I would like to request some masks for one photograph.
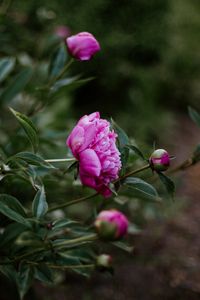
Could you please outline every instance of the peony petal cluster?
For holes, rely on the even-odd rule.
[[[72,57],[73,57],[79,60],[84,61],[90,60],[94,55],[94,54],[100,50],[100,46],[98,42],[92,34],[87,32],[82,32],[75,35],[71,36],[66,39],[66,42],[68,50]]]
[[[67,139],[67,144],[75,158],[79,161],[79,174],[82,184],[94,189],[105,197],[109,197],[113,194],[109,188],[109,184],[113,181],[118,178],[118,175],[121,168],[121,164],[120,153],[116,146],[116,141],[117,135],[114,131],[110,129],[110,123],[106,120],[100,118],[99,112],[95,112],[91,114],[83,116],[78,122]]]
[[[111,210],[105,210],[100,212],[97,217],[95,221],[94,225],[99,235],[103,238],[112,240],[116,240],[121,238],[127,233],[128,227],[128,220],[124,214],[114,209],[109,209]]]

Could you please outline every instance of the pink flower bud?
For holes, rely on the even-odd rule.
[[[103,271],[107,269],[110,269],[112,266],[112,257],[110,255],[106,254],[102,254],[98,256],[96,260],[96,264],[97,268],[101,271]]]
[[[125,215],[118,211],[113,209],[109,210],[107,210],[100,212],[95,221],[94,225],[99,236],[104,239],[109,240],[116,240],[121,238],[127,233],[128,225],[128,221]]]
[[[79,174],[82,184],[94,189],[105,197],[109,197],[113,194],[109,188],[110,183],[119,177],[118,176],[121,166],[120,154],[116,146],[116,140],[117,134],[112,130],[110,130],[110,122],[100,118],[99,111],[82,117],[72,131],[67,140],[67,144],[71,150],[73,155],[79,162]]]
[[[82,61],[86,60],[90,60],[93,56],[94,54],[100,50],[100,46],[98,42],[93,35],[87,32],[82,32],[75,35],[71,36],[66,39],[66,43],[68,48],[69,53],[75,58]]]
[[[159,171],[163,171],[167,170],[170,164],[170,159],[169,155],[167,151],[163,149],[157,149],[152,153],[150,157],[149,162],[151,166],[152,170]]]
[[[55,35],[60,38],[62,39],[66,39],[70,34],[70,30],[67,26],[61,25],[62,26],[57,26],[55,29]]]

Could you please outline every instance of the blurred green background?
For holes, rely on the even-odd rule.
[[[200,62],[199,58],[200,4],[198,0],[179,0],[175,1],[171,0],[126,0],[120,1],[92,0],[76,2],[72,0],[64,1],[8,1],[2,1],[1,10],[7,11],[7,15],[1,13],[0,38],[1,47],[0,55],[17,56],[25,64],[31,61],[33,65],[48,59],[56,44],[53,37],[56,26],[67,25],[72,34],[82,31],[91,31],[100,42],[102,50],[92,61],[85,63],[75,63],[70,74],[81,74],[85,77],[95,76],[94,80],[76,91],[69,94],[66,90],[66,94],[56,101],[61,107],[61,100],[63,106],[60,124],[65,123],[64,119],[69,115],[77,118],[86,113],[98,110],[105,116],[114,118],[134,137],[148,143],[160,136],[160,132],[166,131],[177,112],[185,112],[188,104],[199,107],[199,94]]]
[[[10,106],[26,114],[30,114],[37,104],[48,101],[48,106],[33,119],[40,131],[40,153],[50,158],[66,156],[65,140],[68,132],[79,117],[100,110],[102,117],[113,117],[122,128],[145,150],[150,153],[154,142],[161,147],[167,146],[179,155],[178,160],[189,153],[188,147],[196,142],[196,137],[189,133],[196,129],[185,120],[188,104],[200,110],[200,37],[200,0],[78,0],[59,1],[49,0],[1,0],[0,5],[0,57],[15,57],[15,67],[6,80],[0,85],[0,119],[0,144],[4,149],[3,154],[10,155],[22,150],[26,141],[23,136],[17,138],[13,130],[16,126],[16,122],[6,108]],[[150,246],[143,241],[138,251],[143,256],[135,259],[134,266],[138,271],[138,278],[133,277],[128,282],[122,280],[128,269],[125,256],[121,259],[124,263],[114,283],[109,279],[108,289],[106,280],[83,283],[79,278],[68,279],[75,290],[73,283],[80,280],[80,286],[73,299],[80,296],[85,287],[87,291],[80,299],[88,300],[93,298],[100,299],[100,295],[97,291],[100,284],[104,299],[180,299],[199,299],[200,288],[196,285],[180,279],[184,276],[176,265],[177,274],[173,275],[183,286],[170,290],[169,295],[164,292],[170,288],[166,282],[170,281],[169,277],[163,279],[159,272],[163,275],[170,266],[171,260],[160,254],[160,260],[166,262],[156,269],[153,258],[148,259],[148,255],[154,256],[153,241],[160,241],[161,233],[154,224],[154,236],[149,238]],[[68,76],[95,77],[77,88],[71,86],[63,88],[51,96],[34,89],[43,85],[46,81],[49,61],[53,53],[63,41],[56,36],[55,31],[59,25],[66,25],[72,34],[84,31],[92,32],[100,43],[102,49],[90,62],[75,62],[68,72]],[[138,282],[144,282],[139,286],[143,290],[147,278],[151,277],[154,273],[155,281],[151,282],[153,287],[148,296],[138,291],[133,295],[125,291],[117,297],[113,287],[117,290],[118,283],[123,282],[130,290],[132,283],[137,288]],[[131,202],[130,206],[139,224],[142,213],[151,221],[156,214],[151,206]],[[13,82],[20,72],[25,72],[27,80],[15,94],[5,93],[6,87]],[[60,186],[62,191],[58,193],[52,181],[46,182],[50,198],[58,197],[58,201],[65,196],[65,179],[60,178]],[[14,193],[26,198],[31,191],[17,185]],[[45,292],[39,286],[39,299],[50,299],[51,295]],[[64,289],[57,297],[55,291],[51,299],[65,299],[64,293],[69,293]],[[170,211],[176,214],[179,207],[184,204],[177,202]],[[158,278],[162,278],[158,292],[155,283]],[[73,189],[67,192],[72,199],[75,195]],[[7,182],[5,190],[12,186],[14,182]],[[138,267],[138,260],[143,260],[143,268]],[[155,253],[159,254],[159,245],[155,245]],[[81,216],[82,207],[74,213]],[[147,247],[148,251],[144,255],[142,246]],[[0,296],[2,300],[10,298],[6,295]],[[89,289],[95,285],[94,291],[90,294]],[[36,299],[30,293],[27,299]],[[148,265],[148,272],[144,273],[145,266]],[[168,240],[166,250],[170,252]],[[169,227],[163,231],[171,232]]]

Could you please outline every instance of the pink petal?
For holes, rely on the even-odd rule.
[[[99,159],[96,153],[93,149],[87,149],[79,153],[79,165],[81,177],[85,176],[83,175],[90,176],[99,176],[101,171],[101,164]]]
[[[96,189],[96,184],[95,177],[87,176],[87,175],[82,173],[80,169],[79,176],[80,174],[80,179],[83,185]]]
[[[76,125],[78,126],[75,126],[68,138],[66,142],[69,147],[72,151],[72,152],[77,159],[77,157],[78,153],[80,148],[84,142],[85,136],[84,129],[80,126]]]
[[[79,150],[82,151],[84,150],[91,144],[95,137],[96,133],[96,126],[93,124],[90,125],[86,127],[88,128],[84,128],[83,126],[84,130],[84,141],[82,145]]]

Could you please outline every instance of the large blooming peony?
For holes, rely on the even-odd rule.
[[[94,189],[105,197],[109,197],[112,193],[109,187],[109,183],[118,178],[118,174],[121,166],[120,154],[116,146],[116,140],[117,134],[112,130],[110,130],[110,123],[106,120],[100,118],[99,111],[82,117],[72,131],[67,140],[67,144],[71,150],[74,156],[79,162],[79,173],[82,184]]]

